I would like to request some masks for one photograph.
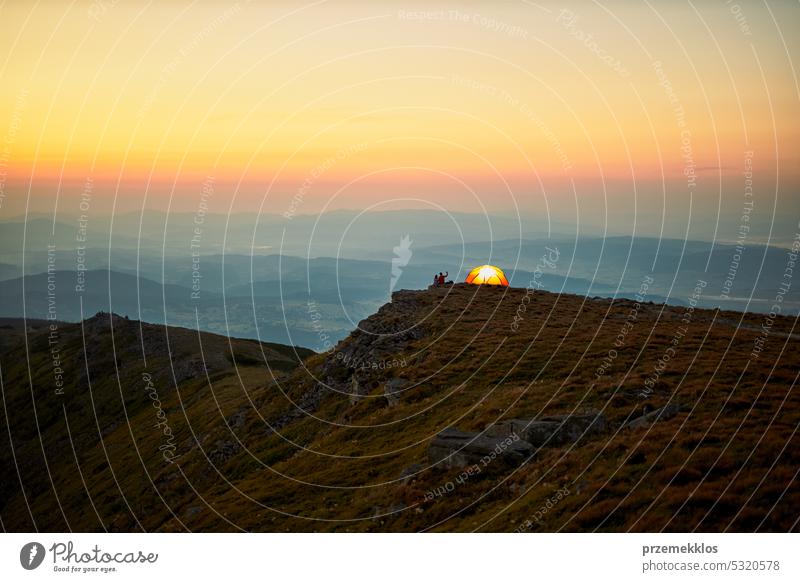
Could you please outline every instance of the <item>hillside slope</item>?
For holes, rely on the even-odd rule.
[[[114,345],[126,349],[120,382],[100,348],[89,358],[91,387],[80,372],[62,397],[53,393],[46,357],[35,352],[31,387],[20,346],[1,355],[4,393],[3,470],[5,474],[0,511],[6,529],[161,531],[345,531],[584,531],[797,530],[800,400],[795,386],[800,362],[794,318],[776,317],[764,333],[764,316],[505,289],[460,285],[429,291],[401,291],[328,354],[307,355],[300,367],[286,361],[281,374],[260,365],[258,357],[233,341],[238,367],[231,366],[225,339],[214,336],[217,346],[185,342],[185,350],[173,352],[174,378],[167,358],[148,357],[147,365],[174,438],[174,459],[159,449],[169,445],[155,423],[143,375],[136,322],[114,323]],[[576,432],[563,427],[586,414],[603,421]],[[105,345],[112,337],[107,323],[91,335]],[[167,327],[164,343],[150,348],[163,355],[176,332]],[[70,344],[69,362],[82,360],[82,348]],[[556,427],[543,440],[530,427]],[[201,356],[216,356],[205,374]],[[464,434],[464,447],[446,448]],[[509,438],[499,438],[509,426],[517,427]]]

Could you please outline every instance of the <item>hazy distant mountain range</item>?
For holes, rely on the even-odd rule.
[[[461,214],[443,222],[439,212],[399,211],[391,213],[332,213],[318,218],[266,216],[244,215],[169,215],[154,212],[116,217],[111,225],[106,217],[71,223],[38,217],[24,222],[2,222],[0,234],[0,316],[46,318],[51,309],[60,320],[75,321],[98,311],[111,311],[147,321],[195,327],[208,331],[322,349],[324,342],[341,340],[361,321],[389,299],[391,289],[424,289],[437,271],[448,271],[451,279],[462,282],[471,267],[490,262],[504,269],[512,285],[584,295],[633,297],[648,280],[646,301],[684,305],[701,281],[705,283],[698,303],[704,307],[763,312],[771,309],[787,265],[786,249],[749,243],[737,249],[736,245],[642,237],[606,237],[560,234],[543,235],[542,225],[521,225],[511,218]],[[790,289],[783,297],[782,314],[800,312],[800,291]],[[404,236],[411,240],[405,256],[398,259],[396,248]]]

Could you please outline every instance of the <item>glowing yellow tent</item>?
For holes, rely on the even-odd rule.
[[[475,268],[469,273],[466,279],[466,283],[481,285],[492,285],[509,286],[508,281],[502,270],[497,267],[490,265],[484,265]]]

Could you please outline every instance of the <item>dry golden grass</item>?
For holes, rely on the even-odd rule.
[[[794,318],[776,318],[759,358],[750,357],[763,315],[696,310],[648,398],[639,394],[678,332],[687,309],[644,303],[622,346],[613,344],[634,303],[537,292],[532,294],[516,330],[511,327],[526,290],[457,285],[452,288],[403,293],[371,319],[398,327],[420,322],[422,338],[398,344],[395,357],[407,360],[407,366],[374,373],[375,389],[359,402],[323,387],[323,397],[311,416],[300,416],[274,431],[269,426],[287,412],[321,380],[326,356],[314,355],[287,376],[254,362],[253,342],[236,342],[238,369],[224,363],[208,378],[200,374],[174,386],[166,374],[159,375],[162,403],[178,440],[179,461],[166,464],[158,452],[160,434],[152,428],[153,410],[143,398],[137,360],[132,353],[119,385],[111,368],[92,376],[95,397],[103,407],[95,422],[86,385],[79,380],[80,344],[71,345],[67,353],[75,377],[65,402],[52,396],[45,353],[32,352],[34,393],[44,437],[40,446],[33,423],[30,385],[19,347],[2,354],[4,386],[17,465],[3,431],[4,486],[0,513],[7,529],[31,529],[31,515],[40,529],[79,529],[159,530],[366,531],[512,531],[522,526],[529,531],[785,531],[797,528],[799,397],[795,388],[799,361]],[[477,432],[503,418],[523,418],[590,408],[604,411],[610,431],[581,444],[540,450],[534,460],[514,471],[492,467],[428,501],[425,494],[456,480],[461,471],[428,467],[426,451],[429,440],[447,425]],[[647,406],[658,407],[670,401],[680,402],[681,412],[648,428],[623,431],[620,426]],[[387,406],[382,385],[392,376],[411,382],[396,406]],[[180,336],[177,360],[194,357],[199,349],[196,339]],[[206,353],[230,351],[224,338],[207,337]],[[595,371],[613,347],[618,353],[599,380]],[[140,341],[134,330],[114,339],[117,346]],[[542,513],[555,492],[565,486],[570,493]],[[400,474],[414,464],[423,465],[417,476],[401,481]],[[66,405],[76,456],[69,445],[62,405]],[[169,370],[164,357],[149,362],[150,369]],[[42,448],[54,479],[51,486],[44,466]],[[283,355],[282,371],[293,364]],[[15,466],[26,488],[23,497]]]

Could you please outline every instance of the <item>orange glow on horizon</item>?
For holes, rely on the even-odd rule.
[[[696,197],[739,201],[745,151],[754,151],[753,167],[765,192],[780,181],[784,198],[800,183],[800,129],[795,122],[799,95],[787,58],[799,56],[793,44],[788,53],[765,10],[748,11],[755,55],[725,4],[695,6],[720,48],[714,51],[705,35],[679,34],[688,19],[686,9],[667,2],[610,10],[582,3],[565,10],[560,4],[488,3],[469,7],[446,0],[434,15],[427,3],[339,2],[299,8],[289,3],[160,3],[144,7],[135,3],[86,1],[75,3],[11,4],[2,9],[0,44],[9,61],[1,71],[0,130],[3,208],[22,210],[30,182],[33,204],[48,207],[56,185],[95,181],[97,197],[112,197],[116,183],[128,185],[133,198],[149,184],[174,192],[177,206],[194,207],[198,181],[208,177],[246,192],[269,193],[276,213],[306,184],[304,211],[319,211],[339,195],[348,197],[346,204],[365,206],[398,196],[417,196],[455,210],[464,199],[476,209],[571,214],[576,200],[602,203],[608,182],[621,182],[629,205],[661,211],[663,192],[682,198],[688,193],[685,172],[690,163],[697,176]],[[475,12],[515,27],[492,28],[482,20],[449,18],[450,9],[461,15]],[[774,6],[777,21],[791,22],[793,7],[787,3]],[[254,194],[248,209],[258,208],[259,195]]]

